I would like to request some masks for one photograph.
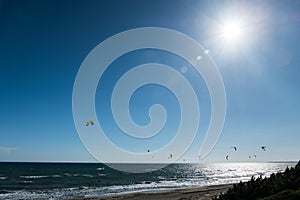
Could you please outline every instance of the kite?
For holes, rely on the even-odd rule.
[[[94,122],[92,120],[88,120],[86,123],[86,126],[93,125],[94,125]]]
[[[231,148],[232,148],[236,151],[237,151],[237,147],[235,146],[231,146]]]

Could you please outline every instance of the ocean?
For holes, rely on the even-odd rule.
[[[261,175],[264,177],[277,172],[282,172],[288,167],[292,167],[297,164],[293,162],[288,162],[284,163],[221,163],[199,164],[172,164],[160,170],[141,174],[133,174],[117,171],[102,164],[92,163],[0,163],[0,199],[72,199],[82,197],[92,197],[114,195],[128,193],[152,191],[185,188],[189,188],[220,184],[234,183],[242,181],[247,181],[253,176],[257,177]],[[153,167],[153,164],[149,164],[149,168]]]

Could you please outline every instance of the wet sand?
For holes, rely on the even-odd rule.
[[[218,185],[202,187],[189,189],[184,189],[168,190],[152,192],[143,192],[139,193],[125,194],[113,196],[102,197],[84,198],[80,198],[80,200],[135,200],[154,200],[152,199],[159,200],[210,200],[214,197],[221,193],[223,193],[233,186],[233,184],[226,184],[224,185]]]

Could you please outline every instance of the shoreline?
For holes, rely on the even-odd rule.
[[[217,185],[205,186],[196,188],[180,189],[174,189],[158,191],[141,192],[125,194],[118,194],[110,196],[98,197],[90,197],[74,198],[74,200],[115,200],[119,199],[124,200],[150,200],[154,199],[159,200],[178,200],[182,199],[187,200],[191,199],[204,200],[210,200],[221,193],[223,193],[233,186],[233,184],[220,184],[222,185]]]

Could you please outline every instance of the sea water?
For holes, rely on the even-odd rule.
[[[92,163],[0,163],[0,199],[70,199],[84,197],[93,197],[114,195],[128,193],[165,190],[171,189],[188,188],[231,183],[236,183],[242,181],[248,181],[252,176],[256,177],[261,176],[270,176],[270,174],[283,171],[288,167],[293,167],[297,163],[289,162],[284,163],[221,163],[199,164],[172,164],[160,170],[139,174],[132,174],[118,171],[110,168],[102,164]],[[127,164],[128,168],[135,164]],[[154,167],[153,164],[149,164],[149,168]]]

